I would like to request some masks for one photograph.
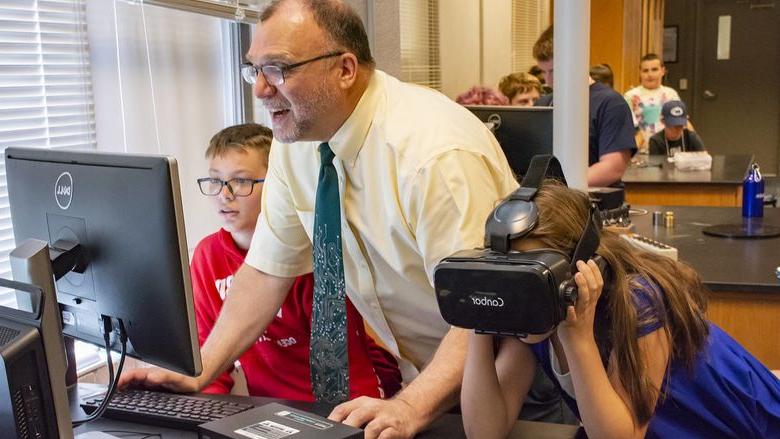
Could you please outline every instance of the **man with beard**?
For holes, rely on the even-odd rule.
[[[319,401],[344,402],[334,409],[330,419],[365,428],[365,438],[410,438],[457,402],[463,371],[467,340],[467,331],[449,327],[440,316],[432,285],[433,269],[440,260],[459,250],[483,246],[484,222],[496,203],[518,186],[497,141],[478,119],[443,95],[429,89],[404,83],[376,69],[360,18],[343,2],[322,0],[276,0],[263,13],[241,74],[254,85],[254,93],[271,113],[274,135],[260,217],[244,266],[236,274],[222,312],[202,350],[203,372],[197,379],[159,370],[137,370],[122,378],[122,385],[160,386],[176,391],[197,391],[228,366],[260,336],[284,300],[293,278],[314,269],[315,285],[311,348],[313,389]],[[346,402],[343,347],[346,329],[341,310],[345,293],[386,347],[398,358],[406,385],[394,399],[385,400],[363,397]]]

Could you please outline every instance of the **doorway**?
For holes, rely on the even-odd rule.
[[[698,11],[696,23],[694,81],[692,89],[692,121],[712,154],[753,154],[766,173],[778,173],[778,158],[780,147],[780,6],[775,0],[698,0]]]

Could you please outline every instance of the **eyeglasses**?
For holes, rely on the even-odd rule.
[[[275,87],[284,84],[285,80],[285,73],[309,63],[328,58],[342,55],[346,52],[340,51],[338,52],[332,52],[293,64],[265,64],[257,66],[245,61],[241,66],[241,74],[243,79],[248,83],[254,85],[257,81],[257,76],[261,73],[268,84]]]
[[[264,182],[265,179],[234,178],[226,181],[218,178],[205,177],[196,180],[203,195],[210,196],[217,196],[222,192],[222,188],[226,185],[231,195],[238,197],[245,197],[251,195],[255,184]]]

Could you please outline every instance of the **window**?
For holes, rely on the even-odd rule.
[[[401,80],[418,84],[441,90],[441,72],[439,50],[439,0],[400,0],[400,24]]]
[[[512,37],[512,68],[514,72],[526,72],[532,66],[536,64],[532,54],[533,46],[540,34],[546,29],[549,24],[549,0],[512,0],[512,28],[511,33]]]
[[[86,31],[85,0],[0,0],[0,152],[9,146],[52,148],[95,149],[95,128],[89,55]],[[11,278],[8,255],[15,245],[13,236],[5,174],[4,158],[0,160],[0,277]],[[0,294],[0,299],[10,299],[10,295]]]

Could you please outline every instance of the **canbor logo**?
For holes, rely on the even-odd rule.
[[[479,306],[496,307],[504,307],[504,302],[503,298],[499,297],[495,298],[483,296],[470,295],[471,300],[472,298],[473,305]]]
[[[63,172],[58,178],[55,184],[55,201],[60,208],[64,210],[68,209],[72,201],[73,191],[73,180],[71,174],[68,172]]]

